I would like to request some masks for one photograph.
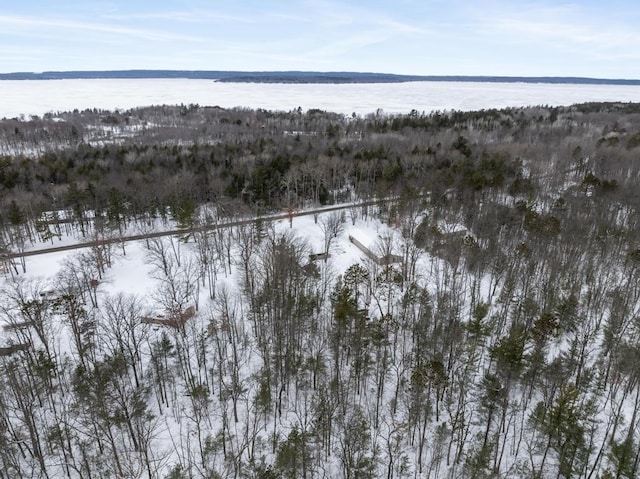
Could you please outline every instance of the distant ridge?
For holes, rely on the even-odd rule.
[[[379,73],[345,72],[319,72],[285,71],[261,72],[190,70],[107,70],[103,71],[50,71],[37,73],[31,72],[0,73],[0,80],[49,80],[74,79],[205,79],[223,82],[269,83],[395,83],[419,81],[454,82],[534,83],[610,85],[640,85],[640,79],[611,79],[580,77],[536,77],[514,76],[474,76],[452,75],[438,76],[402,75]]]

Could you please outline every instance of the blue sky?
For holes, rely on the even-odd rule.
[[[63,0],[59,2],[22,0],[4,3],[0,13],[0,72],[64,70],[149,69],[367,71],[407,74],[442,75],[579,76],[606,78],[640,78],[640,3],[636,0],[583,1],[451,0],[340,1],[309,0],[271,1],[193,0],[119,1]]]

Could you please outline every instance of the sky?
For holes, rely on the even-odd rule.
[[[636,0],[590,0],[569,2],[549,0],[395,0],[391,1],[281,0],[154,0],[104,1],[82,0],[23,0],[4,3],[0,13],[0,72],[144,69],[274,71],[294,70],[311,71],[352,71],[428,75],[571,76],[640,79],[640,3]]]

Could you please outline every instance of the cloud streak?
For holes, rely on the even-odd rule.
[[[635,27],[631,28],[618,18],[606,19],[606,13],[599,11],[593,11],[575,4],[550,6],[534,5],[517,11],[503,10],[499,12],[485,12],[479,16],[478,23],[481,27],[481,31],[486,35],[492,34],[497,37],[511,38],[520,42],[532,44],[543,42],[550,42],[560,48],[567,45],[572,45],[600,49],[627,47],[639,48],[640,44],[640,35]]]
[[[37,34],[39,28],[46,28],[59,31],[68,34],[70,30],[85,32],[102,33],[112,35],[122,35],[139,39],[168,42],[171,41],[181,41],[198,42],[202,40],[187,35],[136,28],[127,27],[102,23],[91,23],[53,18],[44,18],[20,16],[0,15],[0,25],[6,28],[16,28],[26,33],[33,31]]]
[[[226,14],[208,11],[201,11],[162,11],[143,13],[119,14],[107,14],[102,17],[109,20],[127,21],[136,20],[165,20],[171,22],[196,23],[203,23],[212,21],[227,22],[232,22],[246,24],[256,23],[254,19],[237,15]]]

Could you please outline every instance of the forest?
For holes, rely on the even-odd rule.
[[[0,479],[27,478],[524,478],[635,479],[640,470],[640,103],[591,103],[560,107],[541,106],[465,112],[345,115],[318,110],[271,111],[194,105],[154,106],[118,111],[86,110],[0,120],[0,460]],[[147,265],[152,291],[146,295],[119,290],[109,271],[135,254]],[[88,245],[66,255],[58,270],[34,276],[23,253],[71,240]],[[150,233],[178,229],[178,234],[125,241],[133,232]],[[285,212],[289,219],[271,220],[269,215]],[[319,209],[304,220],[296,214]]]

